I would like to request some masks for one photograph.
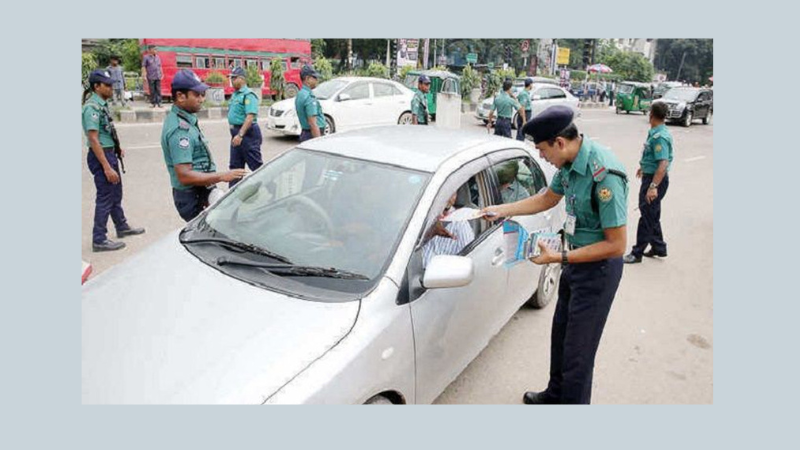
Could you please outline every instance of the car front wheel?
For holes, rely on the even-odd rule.
[[[537,289],[533,296],[528,300],[527,304],[536,309],[541,309],[548,305],[553,299],[557,298],[562,267],[560,263],[546,265],[542,267]]]
[[[707,115],[703,120],[703,124],[708,124],[712,122],[712,119],[713,111],[709,111]]]
[[[392,405],[393,403],[387,398],[381,395],[377,395],[377,396],[371,398],[364,403],[366,405]]]
[[[331,117],[326,115],[324,117],[326,124],[325,131],[324,129],[323,135],[327,135],[335,133],[335,124],[332,118]]]
[[[398,125],[408,125],[412,124],[412,113],[407,111],[403,113],[399,117],[398,121]]]
[[[687,111],[684,118],[683,123],[682,123],[684,127],[690,127],[692,123],[693,118],[693,114],[691,111]]]

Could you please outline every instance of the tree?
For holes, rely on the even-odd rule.
[[[323,56],[317,56],[314,61],[314,66],[317,71],[321,76],[320,82],[324,81],[329,80],[333,77],[333,70],[331,62]]]
[[[283,62],[280,58],[271,59],[270,66],[270,89],[275,97],[275,101],[279,101],[283,99],[284,93],[284,88],[285,80],[283,66]]]
[[[110,64],[110,60],[112,56],[116,56],[120,57],[121,63],[126,71],[138,71],[141,66],[142,55],[139,46],[138,39],[104,39],[98,41],[97,45],[92,51],[96,59],[99,66],[104,67]]]
[[[639,53],[631,52],[625,52],[618,50],[613,50],[601,55],[599,62],[610,67],[621,79],[626,80],[644,82],[651,82],[654,74],[654,68],[648,59]]]
[[[326,43],[324,39],[311,39],[312,58],[316,61],[319,57],[324,57],[325,47],[326,49]]]
[[[472,89],[480,86],[480,77],[470,64],[467,64],[462,73],[460,82],[461,88],[461,92],[462,98],[470,98],[471,93]]]
[[[389,69],[383,64],[379,62],[371,62],[368,67],[364,71],[364,75],[370,77],[382,78],[389,79]]]
[[[88,53],[84,52],[82,55],[82,84],[85,89],[89,87],[88,78],[91,72],[97,68],[97,61],[95,57],[92,53]]]
[[[708,77],[713,76],[713,39],[658,39],[656,49],[655,64],[659,71],[665,71],[669,80],[685,80],[702,84],[708,83]]]

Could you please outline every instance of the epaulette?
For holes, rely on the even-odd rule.
[[[189,123],[184,120],[180,119],[178,124],[179,128],[185,130],[189,130],[190,128],[190,127]]]

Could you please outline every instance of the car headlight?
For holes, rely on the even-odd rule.
[[[685,109],[686,105],[686,103],[684,102],[682,102],[678,104],[677,103],[676,108],[677,110],[681,110]]]

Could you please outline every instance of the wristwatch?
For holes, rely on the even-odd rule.
[[[561,264],[563,265],[567,265],[568,263],[567,250],[563,248],[562,253]]]
[[[657,189],[658,185],[656,183],[652,182],[651,182],[649,186],[650,189]]]
[[[238,137],[243,138],[243,134],[239,133],[237,135]],[[652,184],[651,185],[652,187]]]

